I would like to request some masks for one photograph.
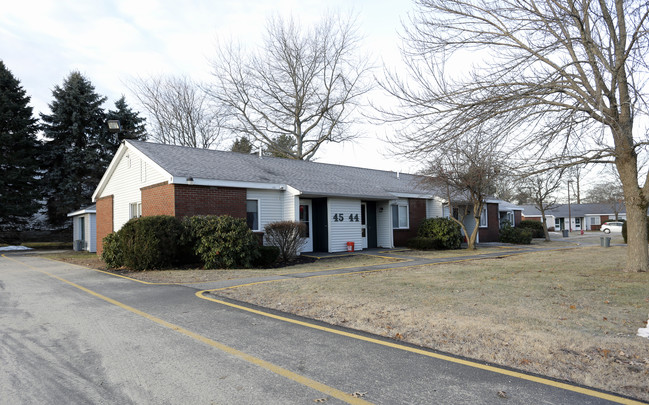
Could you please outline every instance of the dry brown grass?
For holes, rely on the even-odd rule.
[[[191,268],[187,269],[156,270],[135,272],[125,271],[117,271],[121,275],[144,281],[156,283],[196,283],[254,277],[324,271],[335,269],[378,265],[398,262],[402,260],[383,257],[357,254],[349,256],[318,260],[312,263],[307,263],[284,267],[268,269],[220,269],[208,270]],[[53,259],[100,270],[106,270],[106,266],[99,256],[93,253],[83,252],[68,252],[62,253],[49,254],[45,257]]]
[[[649,401],[649,340],[635,336],[638,328],[646,326],[649,303],[649,273],[622,273],[626,247],[598,248],[593,247],[549,252],[538,252],[511,257],[416,267],[369,273],[283,281],[220,291],[225,296],[377,334],[393,337],[447,352],[492,362],[616,392]]]

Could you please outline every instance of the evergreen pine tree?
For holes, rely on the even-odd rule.
[[[139,116],[139,112],[132,110],[127,104],[124,96],[123,95],[119,100],[115,102],[115,110],[109,110],[107,113],[107,120],[117,120],[120,122],[121,130],[116,135],[115,143],[113,152],[116,152],[117,149],[122,140],[127,139],[146,141],[148,135],[145,126],[146,119]]]
[[[38,129],[37,121],[32,115],[33,109],[28,105],[30,100],[20,83],[6,67],[4,62],[0,60],[0,230],[18,230],[39,208],[38,198],[39,192],[37,179],[39,166],[38,162],[39,144],[36,135]]]
[[[252,150],[253,146],[249,139],[246,137],[242,136],[241,138],[236,138],[231,148],[231,151],[241,153],[248,154],[252,153]]]
[[[51,115],[41,114],[44,134],[47,140],[44,146],[44,180],[47,211],[50,223],[55,226],[65,225],[67,221],[67,213],[78,209],[90,203],[92,194],[113,156],[114,136],[108,132],[105,113],[102,106],[106,98],[97,94],[93,85],[81,73],[74,71],[65,79],[62,87],[56,86],[53,91],[53,100],[50,105]]]

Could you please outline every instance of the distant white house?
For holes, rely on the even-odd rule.
[[[553,231],[569,230],[576,231],[598,231],[603,223],[610,220],[626,219],[626,212],[624,204],[615,207],[610,204],[603,204],[587,203],[585,204],[561,204],[545,212],[547,222],[548,230]],[[525,220],[531,220],[542,221],[542,217],[540,212],[534,205],[523,205],[523,216]],[[614,208],[618,209],[617,216],[614,210]]]
[[[67,216],[72,218],[73,222],[73,249],[76,251],[81,251],[85,250],[91,252],[96,252],[96,205],[92,205],[68,214]]]

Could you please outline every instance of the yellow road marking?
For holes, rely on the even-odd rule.
[[[228,346],[166,321],[96,292],[80,285],[48,272],[6,256],[3,253],[2,257],[13,261],[33,270],[41,273],[65,283],[98,298],[149,320],[170,329],[234,356],[260,367],[313,389],[319,391],[324,394],[338,399],[349,404],[370,404],[370,402],[354,397],[349,394],[278,366],[274,364]]]
[[[204,290],[196,293],[197,297],[223,305],[260,315],[274,319],[302,326],[359,340],[413,353],[471,367],[509,376],[582,394],[626,405],[639,404],[644,404],[638,401],[621,397],[613,394],[609,394],[552,380],[547,378],[530,375],[469,360],[465,360],[437,353],[365,336],[282,316],[243,306],[203,295],[214,290]]]
[[[204,296],[205,293],[221,290],[284,280],[270,280],[216,289],[211,289],[199,291],[195,295],[200,298],[249,312],[279,320],[348,337],[418,354],[501,374],[583,394],[589,396],[603,399],[622,404],[642,404],[642,402],[613,395],[544,378],[483,364],[473,361],[460,359],[453,357],[381,340],[301,321],[234,304],[214,298]],[[355,274],[402,269],[405,267],[396,267],[398,268],[378,269],[355,272],[319,275],[307,277],[309,278]],[[418,267],[430,265],[456,263],[480,259],[486,259],[490,257],[467,257],[462,259],[416,265],[407,267]],[[142,281],[95,269],[90,269],[136,281]],[[511,253],[498,256],[505,257],[515,256],[520,253]],[[542,251],[566,250],[559,247]],[[144,282],[148,284],[156,284]]]

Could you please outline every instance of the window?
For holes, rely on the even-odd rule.
[[[600,217],[598,216],[596,217],[591,217],[591,225],[601,225]]]
[[[393,229],[406,229],[409,227],[408,220],[408,205],[392,205],[392,213]]]
[[[488,206],[484,205],[481,213],[479,227],[484,228],[488,226],[487,215],[487,207]]]
[[[142,216],[142,208],[141,203],[133,203],[129,204],[129,219],[136,218],[138,218]]]
[[[259,231],[259,200],[246,200],[247,222],[249,228],[254,231]]]
[[[299,209],[299,219],[301,223],[305,225],[304,229],[304,233],[302,236],[306,238],[310,238],[310,218],[309,209],[310,205],[308,204],[300,204]]]

